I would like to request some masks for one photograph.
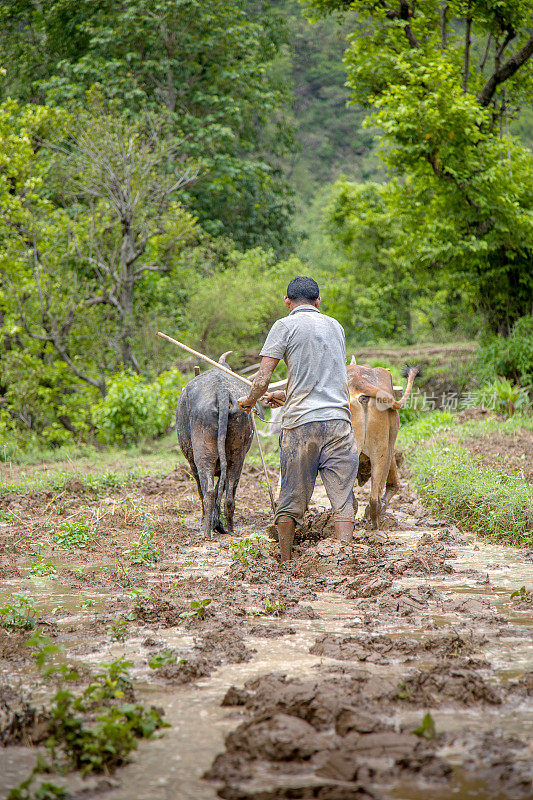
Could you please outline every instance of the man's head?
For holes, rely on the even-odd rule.
[[[317,308],[319,307],[321,300],[319,293],[319,288],[317,282],[309,277],[299,276],[292,279],[289,283],[287,289],[287,293],[285,297],[285,304],[291,311],[298,306],[304,304],[313,305]]]

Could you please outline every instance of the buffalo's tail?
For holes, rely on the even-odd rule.
[[[224,389],[220,389],[217,393],[218,413],[218,425],[217,446],[220,464],[220,477],[217,491],[216,504],[218,508],[221,502],[226,482],[227,469],[226,446],[226,438],[228,425],[229,411],[229,395],[228,391]]]

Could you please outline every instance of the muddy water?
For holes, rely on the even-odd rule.
[[[247,708],[220,705],[228,689],[272,673],[283,673],[288,681],[328,681],[351,670],[396,685],[412,671],[431,669],[437,660],[430,650],[407,655],[392,645],[424,641],[442,632],[480,639],[471,656],[480,660],[479,670],[489,686],[506,687],[533,669],[533,608],[510,599],[510,593],[522,586],[533,589],[533,560],[520,550],[489,544],[451,530],[445,563],[453,566],[453,573],[433,568],[386,573],[387,585],[366,596],[349,589],[354,570],[332,569],[295,573],[283,585],[300,590],[303,598],[279,618],[256,614],[264,605],[264,598],[278,593],[279,567],[258,577],[246,569],[240,578],[233,574],[229,552],[216,541],[204,543],[197,537],[180,547],[178,555],[144,571],[145,587],[158,584],[163,567],[167,586],[205,580],[193,594],[213,597],[213,606],[228,610],[228,639],[242,637],[250,654],[249,660],[230,664],[224,655],[208,674],[186,684],[173,684],[146,667],[149,654],[169,647],[185,658],[194,657],[204,628],[134,621],[126,642],[111,642],[100,619],[109,606],[117,617],[124,591],[97,586],[75,588],[58,578],[37,578],[27,575],[28,562],[21,562],[22,577],[4,580],[0,599],[15,589],[29,593],[53,624],[71,656],[91,666],[123,656],[132,661],[137,698],[163,708],[170,727],[156,740],[141,742],[131,761],[98,790],[98,796],[111,800],[213,800],[222,784],[240,796],[240,782],[208,781],[201,778],[224,747],[225,736],[251,717]],[[373,712],[396,732],[417,728],[429,708],[441,739],[436,752],[453,766],[453,776],[441,785],[398,775],[391,779],[375,778],[377,796],[407,800],[513,800],[532,796],[521,785],[515,794],[511,784],[493,784],[462,770],[466,746],[453,737],[465,731],[481,736],[495,731],[524,743],[532,741],[533,707],[530,696],[521,694],[497,704],[440,702],[390,704]],[[405,499],[396,504],[383,547],[385,561],[403,560],[418,552],[420,541],[450,527],[443,522],[410,514],[413,498],[404,486]],[[0,798],[27,776],[36,758],[34,749],[17,746],[0,750]],[[335,656],[309,652],[327,634],[339,640],[357,638],[357,645],[384,635],[392,642],[390,653],[374,659],[375,653],[346,657],[342,641]],[[290,795],[268,793],[276,769],[267,761],[258,761],[252,782],[242,781],[244,799],[266,789],[265,798]],[[217,588],[248,591],[244,616],[232,618],[233,604],[218,603]],[[411,591],[430,598],[412,611],[394,612],[395,596]],[[65,780],[74,794],[97,786],[97,778],[84,782],[72,775]],[[314,558],[321,546],[309,545],[296,560],[304,570],[306,556]],[[314,773],[299,774],[299,787],[318,785]],[[293,631],[280,636],[259,637],[260,627]],[[320,486],[314,496],[315,505],[326,505]],[[296,614],[300,606],[311,607],[313,614]],[[95,604],[81,612],[82,600],[90,600]],[[429,562],[433,554],[423,552],[421,558]],[[314,594],[304,595],[307,584]],[[68,563],[70,570],[83,564]],[[367,542],[360,527],[361,542]],[[252,622],[256,631],[247,632]]]
[[[252,662],[221,667],[212,678],[199,682],[193,687],[176,691],[173,695],[147,689],[145,697],[155,704],[165,707],[165,719],[173,727],[158,741],[145,744],[133,763],[124,768],[121,773],[121,786],[107,795],[114,800],[168,800],[179,797],[183,800],[214,800],[216,791],[212,784],[202,780],[202,775],[209,767],[213,758],[223,747],[223,736],[236,725],[236,715],[221,707],[221,702],[228,688],[234,684],[241,685],[250,678],[273,671],[281,671],[289,675],[312,675],[311,668],[321,660],[308,654],[308,649],[314,639],[312,635],[303,635],[282,640],[269,641],[253,639],[249,642],[257,651]]]

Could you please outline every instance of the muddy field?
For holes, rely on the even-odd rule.
[[[39,628],[56,643],[64,645],[67,658],[80,666],[80,687],[100,663],[127,657],[136,699],[164,710],[168,726],[159,738],[141,742],[130,763],[108,775],[81,778],[78,773],[52,778],[75,798],[116,800],[211,800],[218,796],[232,800],[283,798],[445,800],[516,800],[533,797],[533,607],[531,594],[510,595],[521,587],[533,588],[533,552],[486,544],[429,514],[403,479],[400,496],[393,500],[383,533],[372,535],[359,520],[353,545],[341,546],[332,536],[323,486],[317,486],[307,527],[300,533],[294,562],[280,568],[276,543],[262,537],[269,521],[266,491],[259,468],[247,466],[237,495],[237,537],[217,536],[207,543],[199,533],[200,509],[193,482],[184,466],[179,466],[164,478],[147,477],[121,489],[90,491],[74,478],[61,493],[10,494],[0,500],[0,558],[1,600],[16,590],[34,598]],[[29,775],[46,734],[50,685],[40,677],[24,631],[0,629],[0,798]],[[35,575],[35,565],[52,564],[56,574]],[[200,613],[190,603],[210,599]],[[360,516],[367,501],[360,493]]]

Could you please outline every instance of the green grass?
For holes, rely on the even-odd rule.
[[[93,474],[89,474],[76,470],[57,470],[42,472],[35,472],[28,474],[21,473],[15,481],[4,478],[0,478],[0,496],[11,493],[19,494],[44,490],[49,490],[58,492],[63,491],[70,481],[80,481],[87,490],[98,492],[108,489],[121,487],[130,484],[136,479],[149,473],[146,469],[132,469],[122,472],[105,472]]]
[[[533,429],[533,420],[516,416],[505,421],[501,420],[473,421],[460,426],[454,423],[453,417],[445,412],[435,412],[405,427],[400,431],[399,444],[405,448],[412,481],[422,500],[440,514],[459,524],[493,540],[517,546],[533,546],[533,487],[526,484],[521,476],[485,467],[480,460],[461,444],[469,439],[496,432],[508,434],[518,431],[522,428]]]
[[[517,414],[504,420],[500,417],[490,417],[484,420],[472,420],[462,424],[456,423],[456,415],[447,411],[436,411],[423,414],[415,420],[400,427],[397,442],[400,449],[405,447],[408,451],[421,442],[426,441],[434,435],[453,430],[454,435],[459,439],[472,438],[477,438],[489,433],[512,434],[523,429],[533,431],[533,416],[529,414]]]
[[[36,466],[26,464],[22,467],[4,465],[0,479],[0,496],[11,493],[18,494],[47,490],[62,492],[71,480],[80,481],[87,490],[99,493],[111,489],[124,487],[145,476],[150,475],[158,477],[166,475],[179,463],[184,463],[184,458],[178,449],[175,434],[152,443],[121,450],[117,448],[109,448],[100,452],[88,447],[78,459],[60,463],[55,460],[56,468],[48,469],[48,461],[42,461]]]
[[[406,449],[408,453],[413,450],[417,445],[429,439],[436,434],[443,431],[449,430],[455,425],[454,420],[454,415],[447,411],[436,411],[431,413],[423,414],[419,418],[412,422],[401,426],[399,432],[397,439],[397,449]]]
[[[455,426],[455,431],[459,438],[478,438],[486,434],[494,433],[505,434],[512,434],[518,432],[522,429],[533,431],[533,415],[529,414],[517,414],[504,420],[500,418],[489,418],[486,420],[471,421],[459,426]]]

